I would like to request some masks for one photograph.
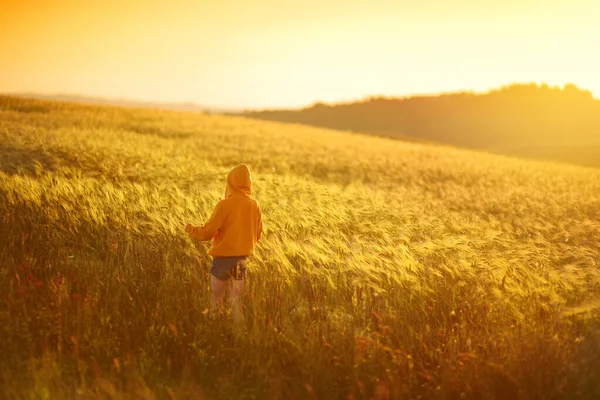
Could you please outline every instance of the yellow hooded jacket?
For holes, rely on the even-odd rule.
[[[202,226],[187,225],[186,231],[193,240],[206,241],[213,239],[213,243],[209,251],[210,255],[214,257],[237,257],[253,255],[255,244],[260,240],[263,228],[261,210],[257,201],[250,197],[252,186],[251,174],[247,165],[240,164],[228,173],[224,199],[217,204],[209,221]]]

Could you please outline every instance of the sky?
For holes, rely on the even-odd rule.
[[[543,82],[560,86],[571,82],[600,98],[600,0],[238,0],[0,0],[0,93],[71,94],[135,100],[170,102],[193,102],[201,105],[231,108],[276,108],[305,106],[318,101],[330,102],[347,101],[376,95],[401,96],[469,90],[479,92],[513,83]]]

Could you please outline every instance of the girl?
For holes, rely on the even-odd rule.
[[[204,241],[214,240],[208,254],[213,257],[211,269],[211,313],[215,312],[218,307],[222,307],[227,281],[231,279],[233,284],[231,292],[232,308],[232,314],[234,321],[239,322],[243,320],[243,312],[241,302],[248,258],[254,254],[255,244],[260,240],[263,228],[261,210],[257,201],[251,197],[252,182],[249,167],[245,164],[240,164],[230,171],[228,175],[224,199],[217,204],[208,222],[201,226],[197,226],[187,223],[185,230],[193,240]]]

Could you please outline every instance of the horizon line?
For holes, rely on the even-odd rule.
[[[542,82],[528,81],[530,82],[515,82],[483,90],[477,90],[467,89],[451,91],[429,92],[419,92],[403,95],[372,94],[350,99],[333,101],[315,100],[308,104],[296,106],[269,106],[257,107],[235,106],[204,105],[192,100],[185,100],[169,101],[122,97],[109,97],[93,94],[79,94],[55,92],[0,91],[0,95],[12,96],[26,98],[47,98],[52,99],[67,98],[64,100],[84,103],[88,102],[121,103],[120,105],[146,105],[150,107],[161,108],[156,106],[188,107],[200,111],[227,112],[225,113],[274,110],[298,110],[312,107],[317,104],[330,105],[340,105],[357,103],[372,99],[396,99],[401,100],[425,97],[438,97],[446,95],[464,94],[485,95],[501,89],[513,86],[521,86],[534,85],[538,87],[545,87],[562,90],[568,85],[573,85],[580,90],[589,92],[594,100],[600,100],[592,91],[578,86],[573,83],[567,83],[563,85],[552,85]]]

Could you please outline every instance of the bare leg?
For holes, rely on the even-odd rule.
[[[234,323],[238,324],[244,321],[242,301],[242,297],[244,290],[244,280],[236,280],[232,279],[231,303],[232,309],[232,315]]]
[[[215,316],[216,312],[223,308],[223,302],[227,281],[223,281],[215,277],[216,276],[210,275],[211,281],[211,311],[210,309],[212,315]]]

